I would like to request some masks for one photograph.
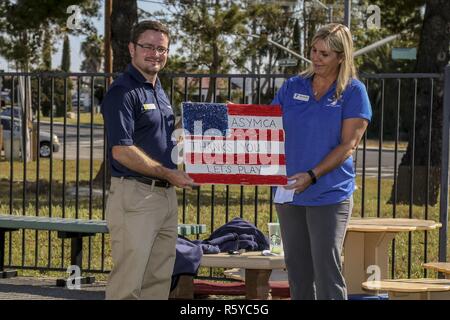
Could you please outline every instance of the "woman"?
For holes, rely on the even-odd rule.
[[[352,36],[348,28],[340,24],[329,24],[319,30],[313,39],[310,54],[312,62],[309,68],[298,76],[289,79],[283,84],[272,103],[281,105],[283,112],[283,123],[286,137],[285,146],[287,172],[290,183],[285,189],[295,190],[292,202],[276,205],[280,226],[292,299],[347,299],[346,286],[341,270],[341,253],[347,225],[351,215],[352,205],[352,194],[355,188],[355,175],[353,167],[352,153],[357,147],[371,118],[371,107],[365,87],[357,78],[354,65]]]

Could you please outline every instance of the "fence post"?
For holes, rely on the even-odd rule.
[[[442,149],[441,185],[440,200],[440,222],[442,226],[439,231],[439,262],[446,262],[447,254],[447,242],[448,220],[448,208],[449,176],[449,160],[450,126],[450,65],[445,66],[444,81],[444,90],[443,113]]]

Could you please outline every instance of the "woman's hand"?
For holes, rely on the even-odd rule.
[[[287,178],[289,180],[295,180],[295,182],[291,184],[284,187],[286,190],[290,190],[295,189],[295,193],[299,193],[304,191],[312,182],[312,179],[309,174],[305,172],[301,172]]]

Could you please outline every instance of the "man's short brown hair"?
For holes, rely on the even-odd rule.
[[[141,34],[148,30],[152,30],[161,32],[166,35],[169,41],[168,43],[170,44],[170,38],[169,29],[163,24],[157,21],[146,20],[138,23],[133,26],[131,33],[130,42],[136,44]]]

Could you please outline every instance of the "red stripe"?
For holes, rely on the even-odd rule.
[[[287,177],[280,175],[275,176],[259,175],[233,174],[188,174],[196,183],[213,184],[231,184],[254,185],[287,185]]]
[[[209,153],[185,153],[185,159],[186,163],[191,164],[227,164],[234,165],[232,164],[240,165],[238,164],[265,165],[285,165],[285,155],[282,154],[278,155],[264,154],[227,154],[217,155]]]
[[[265,116],[282,117],[282,112],[280,105],[267,105],[245,104],[227,104],[228,111],[228,115],[251,116]]]
[[[271,129],[230,129],[231,135],[226,137],[222,136],[210,136],[190,135],[186,135],[184,138],[187,140],[245,140],[249,140],[272,141],[284,141],[284,130],[280,129],[273,130]]]

